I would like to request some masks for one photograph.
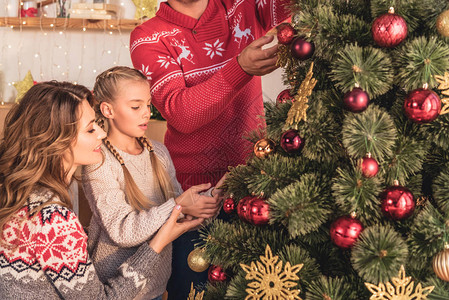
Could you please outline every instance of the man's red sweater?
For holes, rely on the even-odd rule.
[[[167,3],[163,2],[155,17],[137,27],[131,34],[130,48],[132,61],[135,68],[141,70],[151,82],[152,102],[167,121],[167,132],[165,138],[165,143],[172,157],[177,172],[177,176],[184,188],[197,184],[207,182],[214,184],[228,169],[228,167],[243,163],[253,147],[241,137],[262,125],[264,121],[260,118],[263,113],[261,79],[257,76],[251,76],[243,71],[237,61],[238,54],[248,45],[267,31],[288,17],[287,0],[209,0],[207,8],[198,20],[173,10]]]

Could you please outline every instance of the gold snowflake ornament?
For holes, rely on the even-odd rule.
[[[377,286],[373,284],[369,283],[365,283],[365,284],[369,291],[373,294],[370,298],[370,300],[418,300],[427,299],[427,297],[433,290],[435,286],[431,286],[423,288],[422,287],[421,283],[418,283],[414,289],[414,283],[411,279],[411,277],[405,277],[405,271],[404,266],[402,266],[397,277],[392,277],[392,285],[389,281],[385,285],[381,283]]]
[[[439,84],[438,89],[443,91],[441,93],[446,96],[449,96],[449,73],[445,72],[444,76],[436,75],[434,76],[436,80]],[[441,115],[445,114],[449,112],[449,98],[444,98],[442,99],[441,99],[443,106],[441,110],[440,115]]]
[[[197,294],[196,295],[196,291],[193,287],[193,281],[191,284],[191,289],[187,300],[203,300],[204,292],[205,291],[200,292]]]
[[[265,251],[265,256],[260,256],[260,262],[251,262],[251,267],[241,263],[240,265],[246,273],[245,280],[253,280],[248,284],[246,300],[256,300],[260,299],[267,300],[296,299],[302,299],[299,297],[300,289],[296,288],[299,278],[297,274],[303,266],[303,264],[294,265],[292,267],[288,261],[282,269],[283,262],[279,260],[278,256],[273,256],[271,249],[268,244]]]

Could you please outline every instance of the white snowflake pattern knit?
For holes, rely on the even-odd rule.
[[[87,236],[74,212],[64,206],[50,202],[60,202],[57,197],[47,190],[43,188],[32,193],[27,206],[18,211],[15,218],[4,225],[2,237],[6,244],[16,246],[11,249],[6,247],[4,243],[0,244],[0,296],[1,300],[34,299],[114,299],[121,300],[134,298],[152,280],[159,281],[159,272],[165,263],[161,259],[161,255],[156,253],[145,243],[134,250],[133,254],[116,267],[114,275],[105,282],[101,282],[87,251]],[[32,215],[27,213],[44,203],[40,210]]]
[[[130,43],[131,56],[134,67],[142,71],[151,83],[152,102],[168,122],[165,143],[174,161],[178,178],[184,189],[192,185],[211,182],[214,186],[229,167],[244,163],[253,146],[241,137],[264,124],[260,117],[263,113],[261,79],[257,76],[251,76],[244,72],[237,61],[237,57],[246,46],[288,17],[290,13],[287,7],[290,0],[209,0],[207,8],[198,20],[174,10],[163,1],[155,17],[136,27],[131,34]]]
[[[103,144],[102,149],[105,155],[105,161],[100,165],[87,166],[82,169],[83,188],[93,214],[88,230],[89,236],[88,249],[98,273],[100,280],[104,282],[115,275],[117,268],[125,261],[134,254],[142,243],[148,241],[166,221],[170,215],[175,205],[174,199],[164,199],[160,193],[156,193],[153,184],[153,174],[150,157],[148,150],[144,149],[141,154],[133,155],[127,153],[116,148],[137,185],[144,195],[157,205],[147,210],[139,211],[133,209],[127,202],[124,191],[125,186],[123,170],[120,164],[110,151]],[[171,272],[172,249],[170,244],[160,253],[162,262],[157,280],[149,282],[139,298],[144,299],[151,299],[163,294]],[[175,169],[166,147],[160,143],[152,141],[155,153],[172,178],[176,196],[181,194],[182,190],[176,179]],[[149,261],[141,261],[141,264],[147,264]]]

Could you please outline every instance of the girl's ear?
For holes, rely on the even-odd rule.
[[[114,115],[113,108],[111,104],[106,102],[102,102],[100,105],[100,109],[104,117],[110,119],[114,117]]]

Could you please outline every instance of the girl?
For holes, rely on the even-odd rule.
[[[67,190],[76,167],[81,165],[101,162],[102,156],[100,149],[101,141],[105,134],[94,121],[94,112],[88,103],[92,96],[89,90],[82,86],[68,83],[46,82],[33,86],[10,112],[5,121],[4,137],[0,145],[0,292],[1,299],[125,299],[136,296],[150,281],[156,281],[163,263],[162,249],[182,233],[200,224],[201,219],[180,223],[175,222],[180,213],[180,207],[174,210],[172,216],[149,243],[144,243],[122,264],[117,267],[115,275],[105,284],[100,281],[86,250],[87,237],[77,217],[71,209],[71,203]]]
[[[216,214],[220,205],[218,198],[220,190],[216,189],[209,190],[209,196],[198,194],[210,188],[210,184],[204,184],[192,187],[184,193],[176,179],[174,167],[168,151],[163,144],[149,141],[144,136],[150,116],[150,87],[146,77],[140,71],[126,67],[115,67],[104,72],[97,77],[94,89],[94,94],[97,102],[92,106],[100,118],[99,125],[107,119],[108,132],[102,148],[105,153],[105,160],[102,165],[83,168],[83,188],[93,213],[89,229],[90,242],[88,247],[100,276],[100,280],[104,281],[113,276],[117,268],[136,251],[136,247],[153,236],[169,216],[169,213],[177,203],[182,206],[182,213],[191,217],[210,218]],[[142,299],[161,299],[171,272],[171,244],[161,254],[165,263],[161,269],[159,279],[149,284],[144,292],[138,296]]]

